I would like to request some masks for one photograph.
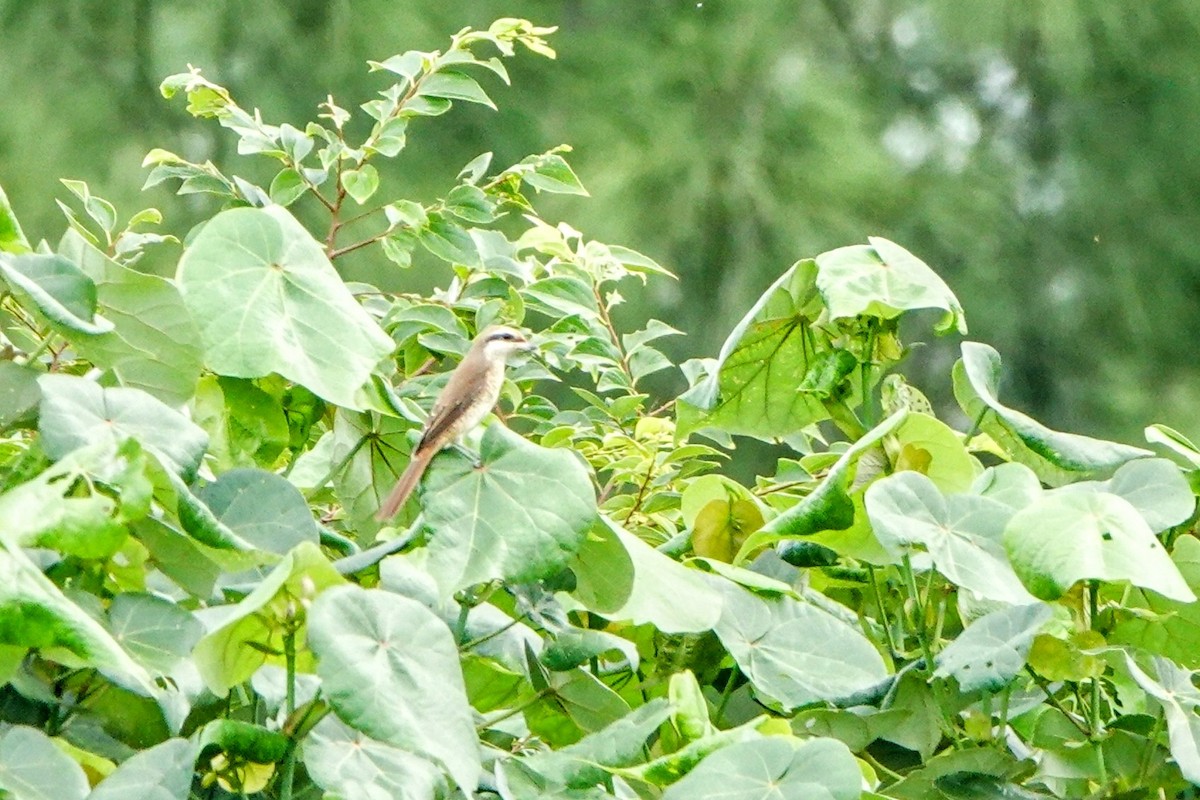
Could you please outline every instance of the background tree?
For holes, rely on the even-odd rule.
[[[432,2],[217,2],[195,7],[154,0],[30,4],[0,1],[8,112],[0,121],[0,174],[19,213],[40,230],[54,212],[37,202],[63,174],[83,178],[120,205],[142,202],[130,163],[166,136],[183,136],[188,157],[221,159],[230,143],[178,115],[152,113],[156,78],[191,62],[221,65],[218,78],[277,118],[301,117],[329,92],[363,95],[370,84],[355,53],[392,53],[399,38],[434,48],[443,32],[512,12],[560,26],[561,66],[524,63],[500,113],[470,108],[383,174],[429,197],[444,180],[441,164],[463,162],[488,142],[502,160],[569,141],[594,199],[551,203],[546,214],[567,214],[585,202],[594,235],[629,242],[675,268],[685,289],[659,288],[629,304],[631,313],[663,316],[694,333],[667,346],[674,357],[711,353],[719,337],[712,328],[695,325],[713,311],[735,314],[795,257],[877,233],[904,242],[942,271],[974,313],[974,332],[1011,356],[1011,396],[1056,425],[1132,439],[1152,417],[1193,432],[1200,424],[1190,325],[1200,288],[1200,265],[1189,238],[1200,222],[1192,128],[1200,100],[1200,8],[1187,0],[1166,0],[1147,7],[1109,7],[1078,0],[1049,7],[1017,1],[976,7],[954,2],[678,2],[631,4],[613,0],[447,4]],[[398,286],[421,282],[417,273],[391,277],[379,258],[363,256],[346,266],[348,274]],[[151,196],[181,234],[203,209],[160,190]],[[949,386],[923,385],[940,408],[949,401]],[[944,367],[954,355],[943,350],[932,362]]]

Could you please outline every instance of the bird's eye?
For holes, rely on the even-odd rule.
[[[515,336],[509,332],[500,332],[495,335],[492,339],[505,340],[514,340]]]

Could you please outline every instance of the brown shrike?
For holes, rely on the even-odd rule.
[[[465,357],[452,373],[437,399],[426,421],[421,438],[412,453],[410,462],[375,517],[381,521],[389,520],[398,512],[413,491],[431,460],[442,449],[458,442],[490,413],[499,399],[508,358],[515,353],[535,349],[522,334],[511,327],[489,326],[476,337]]]

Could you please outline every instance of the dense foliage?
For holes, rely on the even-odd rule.
[[[657,319],[623,333],[611,312],[644,285],[673,280],[652,258],[539,217],[535,195],[585,192],[560,147],[502,167],[480,154],[434,203],[398,197],[378,170],[457,103],[492,106],[486,81],[507,81],[506,59],[521,49],[551,57],[546,28],[505,18],[484,31],[460,30],[443,52],[408,52],[370,64],[389,84],[353,112],[329,98],[307,124],[270,123],[195,69],[166,79],[161,92],[232,133],[239,154],[273,166],[266,185],[160,148],[147,155],[148,183],[203,197],[210,214],[180,244],[154,232],[157,210],[124,217],[80,181],[65,181],[68,228],[57,244],[31,242],[0,193],[0,676],[0,790],[15,798],[219,797],[838,798],[1162,796],[1200,782],[1197,610],[1197,448],[1165,426],[1146,430],[1187,467],[1143,449],[1052,430],[1001,401],[1001,356],[987,344],[964,342],[950,379],[970,430],[952,430],[896,368],[910,355],[898,328],[938,315],[932,334],[966,334],[964,309],[939,275],[901,246],[880,237],[795,262],[732,327],[717,357],[680,364],[690,387],[675,400],[648,395],[646,377],[674,367],[660,345],[679,331]],[[401,469],[434,396],[475,332],[498,320],[531,329],[538,356],[510,369],[501,414],[467,444],[440,454],[394,526],[372,516]],[[341,279],[336,264],[359,252],[437,280],[433,293],[396,293]],[[784,442],[793,453],[747,487],[722,474],[737,436]],[[136,269],[145,249],[177,253],[172,279]]]

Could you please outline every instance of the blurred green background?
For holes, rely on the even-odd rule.
[[[0,0],[0,81],[6,90],[0,118],[0,180],[30,237],[55,241],[65,226],[52,198],[67,198],[58,177],[83,179],[127,215],[148,204],[164,210],[167,230],[182,236],[213,201],[207,196],[176,198],[164,186],[142,194],[140,160],[154,146],[261,179],[265,165],[235,157],[233,134],[192,118],[156,93],[160,79],[193,63],[271,121],[303,125],[328,93],[351,109],[386,83],[364,65],[406,49],[440,49],[455,30],[510,15],[556,26],[557,63],[528,54],[510,63],[514,87],[484,81],[502,110],[464,107],[412,126],[408,149],[385,176],[384,190],[427,201],[447,191],[461,165],[486,149],[503,165],[564,142],[592,198],[546,198],[544,216],[568,221],[591,237],[640,249],[681,275],[679,284],[659,280],[620,310],[631,326],[652,314],[690,333],[670,344],[676,358],[715,354],[724,336],[763,288],[796,259],[881,234],[908,247],[944,277],[966,308],[972,337],[997,346],[1007,365],[1003,400],[1058,428],[1140,442],[1142,426],[1158,420],[1200,437],[1199,258],[1194,240],[1200,227],[1200,2],[1100,3],[1089,0],[926,0],[651,0],[473,0],[469,2],[373,0]],[[957,343],[930,341],[904,369],[941,409],[952,407],[948,376]],[[367,251],[348,266],[348,276],[396,287],[429,285],[445,277],[395,272],[380,254]],[[177,247],[159,253],[155,267],[169,269],[179,253]]]

